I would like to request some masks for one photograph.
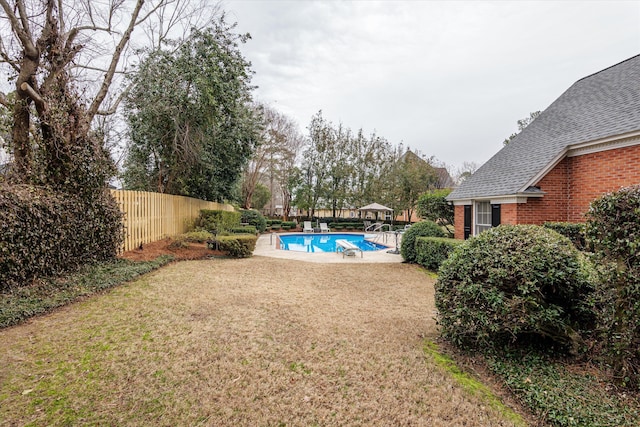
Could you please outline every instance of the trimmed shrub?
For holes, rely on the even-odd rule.
[[[201,228],[213,234],[219,234],[222,232],[231,230],[232,228],[240,226],[240,213],[221,210],[201,210],[198,218],[195,223],[196,227]]]
[[[225,236],[219,236],[214,240],[210,242],[210,247],[218,249],[227,255],[236,258],[244,258],[252,256],[257,240],[256,235],[246,234],[237,234],[239,235]]]
[[[277,223],[278,224],[272,224],[270,227],[271,230],[277,230],[281,229],[281,224]]]
[[[585,224],[581,223],[555,222],[547,222],[542,225],[545,227],[553,230],[570,239],[579,250],[584,250],[586,246],[585,243]]]
[[[618,384],[636,388],[640,387],[640,350],[638,344],[640,340],[640,186],[633,186],[609,193],[592,202],[587,216],[586,231],[587,241],[593,246],[598,263],[601,286],[598,290],[598,308],[599,330]]]
[[[230,231],[235,234],[254,234],[254,235],[258,234],[257,231],[256,227],[249,225],[251,226],[247,226],[235,227],[230,230]]]
[[[170,243],[170,247],[177,248],[184,248],[189,247],[189,243],[205,243],[213,238],[213,234],[206,231],[191,231],[174,237],[172,242]]]
[[[418,237],[445,237],[445,234],[440,227],[434,221],[425,220],[427,221],[421,221],[413,225],[403,234],[401,244],[401,254],[405,262],[413,263],[417,263],[417,255],[415,247],[415,242]]]
[[[64,193],[57,193],[48,188],[25,185],[11,185],[2,184],[0,188],[0,290],[27,285],[35,278],[58,275],[76,270],[81,265],[110,259],[115,257],[123,239],[122,216],[116,202],[106,189],[91,199]]]
[[[571,353],[577,353],[584,343],[578,331],[589,329],[594,321],[593,313],[587,303],[593,292],[588,261],[567,238],[554,231],[539,226],[527,225],[500,225],[464,242],[441,265],[437,282],[435,298],[439,322],[443,335],[457,345],[488,347],[500,343],[506,344],[527,338],[540,340],[545,339],[558,344]]]
[[[241,222],[254,226],[260,233],[264,232],[266,229],[266,220],[263,215],[259,212],[255,210],[249,209],[241,210]],[[276,225],[275,223],[272,225]]]
[[[444,260],[446,260],[451,252],[458,246],[465,241],[448,238],[426,237],[418,237],[415,242],[416,258],[416,263],[430,270],[437,271]]]

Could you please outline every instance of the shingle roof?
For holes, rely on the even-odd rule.
[[[525,186],[562,154],[567,147],[580,143],[587,142],[640,130],[640,54],[629,59],[577,81],[508,144],[483,165],[459,187],[448,196],[449,200],[471,199],[496,196],[513,195],[525,190]]]

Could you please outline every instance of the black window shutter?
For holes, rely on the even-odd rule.
[[[492,207],[492,218],[491,216],[492,223],[492,227],[496,227],[500,225],[501,221],[501,205],[499,204],[493,204]]]
[[[471,234],[472,211],[472,206],[470,205],[464,205],[464,238],[465,240],[469,238]]]

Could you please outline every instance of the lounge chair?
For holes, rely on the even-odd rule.
[[[314,232],[311,221],[304,221],[303,232],[307,233],[308,232],[312,233]]]
[[[320,223],[320,232],[323,233],[327,232],[326,233],[330,232],[330,228],[329,230],[327,223]]]
[[[355,252],[359,251],[361,255],[361,259],[363,256],[363,252],[361,248],[350,242],[346,240],[342,239],[338,239],[336,242],[336,252],[342,252],[343,256],[355,256]]]

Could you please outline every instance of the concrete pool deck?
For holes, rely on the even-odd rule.
[[[388,250],[395,249],[395,235],[389,234],[386,238],[386,244],[391,246],[381,251],[364,251],[362,259],[358,253],[356,256],[345,256],[341,253],[330,252],[320,253],[314,253],[291,251],[278,249],[276,244],[278,233],[267,233],[259,236],[254,252],[254,256],[260,256],[317,263],[358,263],[362,264],[371,263],[400,263],[404,260],[401,255],[387,253]],[[401,236],[399,236],[398,241],[400,245]],[[380,235],[381,239],[386,236]],[[382,240],[377,242],[382,244]]]

